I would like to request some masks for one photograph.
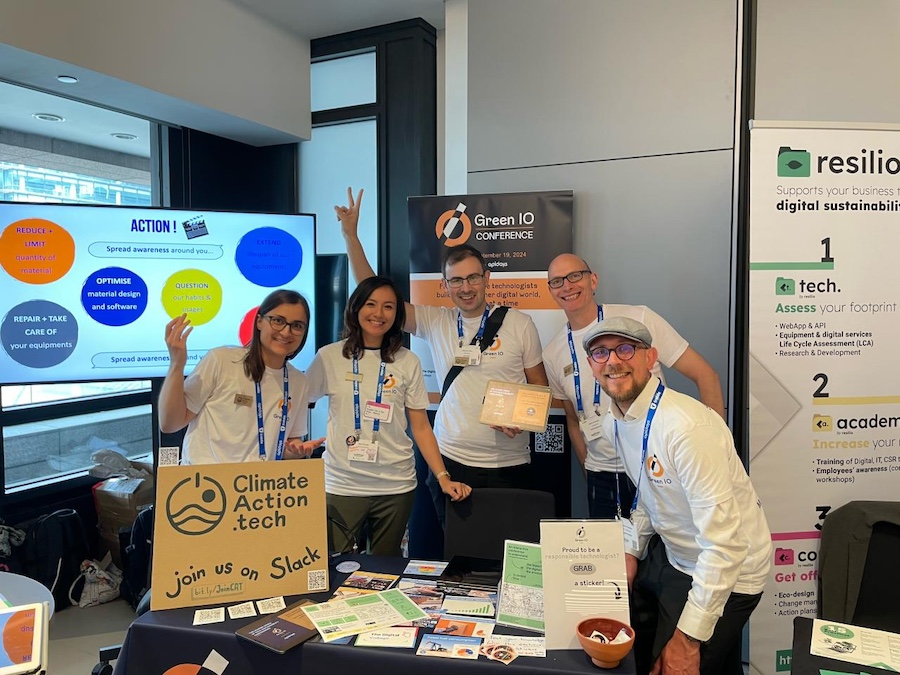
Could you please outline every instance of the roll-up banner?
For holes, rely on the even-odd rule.
[[[896,343],[900,270],[894,258],[900,244],[900,127],[883,125],[753,122],[751,128],[750,179],[750,475],[764,506],[773,538],[774,561],[763,599],[751,618],[751,673],[791,672],[792,618],[816,615],[819,539],[822,522],[832,510],[854,500],[896,500],[900,464],[900,389]]]
[[[565,318],[550,294],[546,274],[550,261],[559,254],[573,252],[573,191],[549,191],[548,192],[414,197],[408,200],[410,235],[410,291],[412,304],[452,307],[449,295],[441,287],[441,260],[446,247],[468,244],[478,249],[484,257],[492,278],[486,291],[488,301],[527,312],[535,322],[543,345],[565,324]],[[436,379],[430,353],[425,342],[413,337],[412,349],[421,358],[427,387],[433,402],[437,402],[441,386]]]

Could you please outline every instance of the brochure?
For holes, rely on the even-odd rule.
[[[359,647],[382,647],[405,648],[414,648],[418,629],[414,627],[394,627],[373,631],[365,632],[358,635],[354,644]]]
[[[492,635],[495,625],[494,620],[486,618],[476,617],[470,617],[461,615],[443,614],[437,622],[434,628],[433,633],[438,634],[459,635],[486,638]]]
[[[422,637],[416,653],[418,655],[448,658],[477,659],[479,654],[479,648],[482,642],[480,638],[460,636],[427,634]]]
[[[864,666],[875,667],[893,671],[900,671],[900,634],[819,619],[814,619],[811,640],[810,653],[815,656],[825,657]]]
[[[498,624],[544,632],[544,601],[541,550],[541,545],[531,543],[506,540],[504,548],[503,570],[497,614]]]
[[[425,618],[426,614],[402,592],[397,589],[391,589],[386,591],[345,599],[334,599],[328,602],[301,607],[322,637],[324,642],[331,642],[338,638],[418,620]]]
[[[445,597],[442,607],[445,613],[493,617],[495,612],[495,604],[491,599],[482,597],[452,596],[449,595]]]
[[[415,560],[410,560],[403,574],[410,574],[422,576],[439,576],[447,566],[448,562]]]
[[[275,652],[283,654],[318,634],[315,627],[303,611],[302,607],[312,605],[310,600],[300,600],[274,616],[268,615],[253,622],[239,629],[234,633],[239,637],[254,642]]]
[[[349,588],[373,591],[383,591],[392,587],[395,582],[399,579],[399,575],[368,572],[362,570],[358,570],[353,573],[344,580],[341,584],[341,588]]]

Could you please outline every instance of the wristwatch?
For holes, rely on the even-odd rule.
[[[703,644],[703,641],[685,633],[683,633],[689,642],[699,644]]]

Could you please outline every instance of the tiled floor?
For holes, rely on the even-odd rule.
[[[126,630],[135,617],[133,609],[123,600],[117,600],[112,602],[89,608],[70,607],[54,614],[50,624],[49,672],[53,675],[90,675],[93,667],[98,663],[98,648],[119,644],[123,641]]]

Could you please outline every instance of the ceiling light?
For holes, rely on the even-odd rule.
[[[114,132],[109,135],[115,138],[121,140],[126,140],[128,141],[135,140],[139,137],[133,134],[121,132]]]
[[[49,122],[63,122],[64,118],[58,115],[49,113],[34,113],[32,117],[39,120]]]
[[[60,75],[56,78],[60,83],[71,84],[77,83],[79,81],[77,77],[69,75]]]

